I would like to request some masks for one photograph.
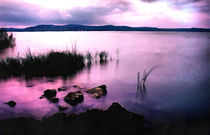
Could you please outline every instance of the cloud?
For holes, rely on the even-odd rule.
[[[106,24],[105,16],[109,15],[110,14],[116,14],[120,13],[125,12],[130,9],[129,8],[129,3],[128,3],[124,1],[118,1],[114,2],[110,2],[104,5],[98,6],[98,5],[90,7],[86,7],[74,8],[70,10],[63,10],[65,11],[49,9],[48,10],[36,5],[28,4],[20,2],[1,2],[0,7],[0,15],[1,21],[0,19],[1,24],[5,25],[18,24],[24,25],[43,24],[47,23],[50,24],[65,24],[69,23],[86,24]]]
[[[68,12],[67,16],[70,16],[64,20],[72,23],[89,24],[105,24],[107,23],[105,19],[106,16],[112,14],[117,14],[128,11],[129,9],[129,4],[124,2],[119,2],[115,3],[109,4],[105,6],[92,7],[80,8],[76,8],[69,11]]]
[[[171,1],[175,4],[184,4],[182,5],[187,4],[198,2],[203,1],[205,0],[173,0]]]
[[[178,7],[178,6],[182,7],[183,6],[184,8],[185,5],[189,5],[199,12],[204,13],[205,13],[209,14],[210,12],[210,2],[209,4],[208,0],[186,0],[182,1],[173,3],[175,5]]]
[[[148,3],[152,2],[156,2],[160,0],[139,0],[143,2],[148,2]]]
[[[167,1],[175,4],[187,4],[201,1],[206,1],[204,0],[169,0]],[[150,3],[151,2],[164,1],[166,0],[141,0],[139,1],[145,2],[149,2]]]
[[[13,3],[7,3],[3,2],[2,4],[1,2],[0,9],[0,16],[1,20],[0,21],[6,23],[25,23],[31,21],[35,21],[34,18],[38,16],[32,16],[31,12],[34,13],[32,12],[36,12],[39,10],[35,7],[29,8],[25,8],[29,6],[29,5],[21,3],[21,4],[15,2]]]
[[[73,6],[69,9],[61,9],[47,8],[43,6],[37,4],[27,3],[20,0],[0,0],[0,26],[17,26],[45,24],[73,24],[101,25],[110,24],[119,25],[146,26],[152,26],[167,27],[165,22],[172,22],[167,24],[168,26],[181,27],[182,24],[184,28],[188,25],[190,27],[194,27],[194,20],[198,24],[197,27],[201,26],[210,27],[210,24],[206,22],[210,17],[210,3],[208,3],[208,0],[104,0],[106,1],[98,0],[93,0],[97,3],[92,2],[86,6]]]
[[[200,2],[204,2],[208,0],[140,0],[140,1],[149,3],[158,2],[167,2],[177,6],[189,4],[194,3]]]

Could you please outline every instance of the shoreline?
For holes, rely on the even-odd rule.
[[[170,125],[162,123],[151,123],[148,125],[146,120],[144,116],[131,112],[126,109],[116,102],[113,102],[111,106],[106,110],[95,109],[87,110],[86,112],[79,114],[72,114],[68,115],[64,113],[56,113],[49,117],[45,117],[41,120],[36,120],[32,118],[15,118],[3,120],[0,120],[0,134],[5,135],[3,134],[12,135],[19,134],[42,135],[49,134],[53,135],[68,134],[84,134],[88,133],[93,134],[117,134],[121,133],[126,134],[130,134],[163,135],[171,135],[181,134],[192,135],[202,133],[202,135],[207,135],[210,133],[210,129],[208,127],[208,122],[204,123],[197,121],[188,121],[185,123],[178,123],[174,125]]]

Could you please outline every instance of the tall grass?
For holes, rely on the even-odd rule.
[[[6,49],[4,48],[14,47],[15,45],[15,37],[14,39],[13,34],[8,34],[6,30],[1,29],[0,32],[0,49]]]
[[[142,86],[145,87],[145,83],[147,79],[150,74],[156,67],[155,66],[153,67],[148,71],[150,72],[146,72],[144,69],[142,80]]]
[[[137,97],[140,96],[141,96],[142,101],[145,97],[146,95],[146,89],[145,85],[142,85],[142,81],[140,79],[140,72],[138,72],[137,79],[137,94],[136,92]]]
[[[107,62],[108,54],[106,51],[103,51],[99,53],[99,55],[100,63],[104,63]]]
[[[152,67],[147,73],[144,69],[143,75],[141,80],[140,77],[140,72],[138,72],[137,77],[137,92],[139,90],[143,91],[141,90],[145,91],[146,89],[145,84],[147,80],[148,77],[155,68],[157,68],[157,66]]]
[[[111,62],[112,58],[112,57],[108,55],[108,52],[104,51],[98,52],[97,50],[94,54],[93,56],[89,51],[87,51],[85,57],[87,61],[88,64],[91,64],[93,59],[94,61],[95,59],[96,64],[98,60],[99,60],[101,64],[109,62],[108,61],[108,56],[111,58],[109,59]]]
[[[138,72],[137,77],[137,90],[140,90],[141,86],[140,76],[140,72]]]
[[[66,76],[71,75],[75,73],[79,70],[83,68],[85,66],[84,62],[84,58],[85,59],[83,55],[76,52],[73,53],[68,51],[58,52],[57,52],[52,51],[47,54],[43,55],[45,54],[37,55],[38,56],[33,55],[29,52],[24,58],[19,57],[15,58],[8,58],[0,60],[0,78],[5,78],[15,76],[23,76],[27,78],[43,76]]]
[[[93,57],[92,56],[90,52],[88,51],[86,54],[85,59],[86,57],[88,65],[90,65],[92,62]]]

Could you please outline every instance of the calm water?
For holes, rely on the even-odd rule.
[[[95,63],[90,68],[86,68],[75,76],[65,79],[59,78],[36,78],[32,80],[15,79],[3,80],[0,83],[0,119],[22,116],[26,117],[31,116],[39,119],[45,116],[49,116],[58,111],[57,105],[68,106],[69,108],[65,113],[80,113],[92,108],[98,108],[105,109],[114,101],[118,101],[129,110],[147,116],[147,119],[166,121],[182,120],[188,117],[201,116],[209,112],[210,104],[210,75],[209,71],[210,67],[210,33],[161,32],[21,32],[14,33],[17,46],[13,49],[6,50],[0,53],[0,57],[4,58],[8,56],[14,57],[18,55],[23,57],[29,50],[35,54],[44,53],[53,50],[72,50],[72,45],[76,44],[77,50],[84,53],[87,51],[93,52],[105,50],[112,56],[113,60],[108,62],[105,66]],[[69,91],[77,91],[71,85],[78,84],[88,88],[103,84],[107,85],[108,95],[96,100],[85,94],[85,98],[83,103],[76,106],[72,107],[65,103],[62,99]],[[39,99],[45,89],[62,87],[65,86],[70,89],[66,92],[59,92],[58,95],[61,101],[57,104],[50,104],[46,99]],[[146,91],[137,91],[137,72],[142,76],[144,70],[147,71],[154,66],[158,66],[150,75],[146,83]],[[15,108],[11,108],[2,103],[13,99],[17,104]],[[116,60],[116,50],[119,50],[119,61]]]

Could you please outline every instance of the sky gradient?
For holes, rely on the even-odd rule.
[[[152,27],[171,28],[181,28],[185,27],[186,28],[195,27],[210,28],[210,0],[0,0],[0,27],[25,27],[34,25],[45,24],[72,24],[95,25],[116,25],[139,26],[139,27],[146,26]]]

